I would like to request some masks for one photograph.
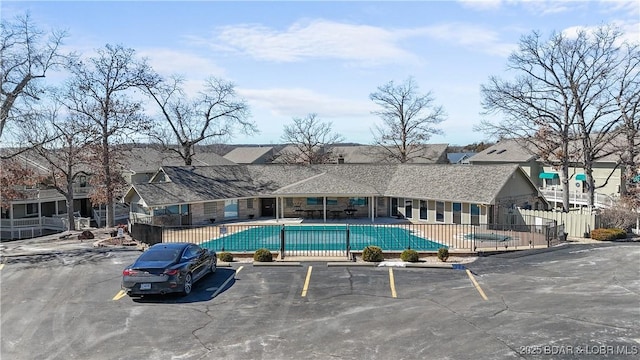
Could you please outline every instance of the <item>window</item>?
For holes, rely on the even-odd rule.
[[[338,205],[338,199],[336,198],[327,198],[326,200],[326,204],[329,205]]]
[[[427,220],[428,218],[428,212],[427,201],[425,200],[420,200],[420,212],[419,216],[421,220]]]
[[[217,204],[214,202],[207,202],[209,203],[204,203],[204,215],[215,215],[217,211]]]
[[[391,201],[391,215],[394,216],[398,216],[398,198],[392,198]]]
[[[237,218],[238,216],[238,200],[225,200],[224,213],[224,218]]]
[[[456,224],[461,224],[462,204],[460,203],[456,203],[454,202],[452,206],[453,219],[453,223]]]
[[[438,201],[436,203],[436,222],[444,222],[444,202]]]
[[[30,203],[26,204],[26,215],[38,215],[39,213],[38,208],[38,204],[36,203]]]
[[[166,207],[167,211],[167,214],[179,214],[179,205],[171,205],[173,206],[168,206]]]
[[[471,224],[474,225],[479,225],[480,215],[480,208],[478,204],[471,204],[470,213],[471,211]]]
[[[405,199],[405,217],[407,218],[411,218],[413,217],[412,212],[413,205],[413,201],[409,199]]]
[[[247,199],[246,202],[247,209],[253,209],[253,199],[251,198],[249,199]]]
[[[323,198],[321,197],[317,197],[309,198],[310,197],[306,198],[306,204],[309,205],[322,205],[323,203]]]
[[[355,197],[353,198],[349,198],[349,205],[352,206],[367,206],[368,204],[368,198],[362,197]]]

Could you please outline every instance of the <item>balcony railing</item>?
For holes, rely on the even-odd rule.
[[[608,208],[613,206],[616,200],[612,197],[604,194],[595,193],[593,206],[599,208]],[[588,194],[578,191],[569,192],[569,203],[576,205],[588,205]],[[541,189],[542,195],[550,202],[563,202],[563,190]]]
[[[23,197],[25,198],[16,200],[16,202],[25,201],[30,201],[39,199],[40,201],[44,201],[65,200],[64,196],[58,191],[54,189],[28,189],[19,191],[25,196]],[[88,193],[92,191],[92,187],[88,186],[80,187],[82,186],[73,186],[74,195],[74,199],[80,199],[88,197]]]

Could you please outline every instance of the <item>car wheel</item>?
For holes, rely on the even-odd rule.
[[[189,295],[192,289],[193,284],[192,279],[192,275],[191,273],[187,273],[185,276],[184,282],[183,295]]]
[[[217,269],[217,266],[215,261],[216,260],[212,261],[210,271],[212,272],[210,273],[215,273]]]

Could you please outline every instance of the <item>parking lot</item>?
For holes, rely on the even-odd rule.
[[[618,243],[598,245],[565,245],[544,251],[528,251],[483,257],[460,270],[425,268],[330,266],[322,262],[303,263],[298,266],[255,266],[250,263],[236,263],[202,279],[189,296],[153,296],[135,299],[120,293],[121,271],[138,256],[140,252],[82,248],[52,253],[5,257],[1,269],[1,358],[16,359],[416,359],[593,358],[637,358],[640,350],[640,243]]]

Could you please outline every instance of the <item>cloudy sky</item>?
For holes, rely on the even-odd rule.
[[[448,119],[440,125],[445,135],[432,137],[431,142],[461,145],[487,140],[484,134],[473,132],[473,126],[481,120],[480,87],[492,75],[511,77],[505,70],[507,56],[516,49],[519,39],[535,30],[547,37],[553,32],[569,31],[606,24],[617,24],[629,39],[640,40],[640,1],[551,1],[535,0],[367,2],[311,1],[232,1],[129,1],[3,1],[0,14],[4,20],[28,12],[41,29],[67,29],[66,49],[89,55],[106,44],[120,44],[135,49],[138,55],[147,58],[155,70],[165,75],[179,74],[188,79],[189,88],[195,92],[206,77],[215,76],[234,82],[239,94],[248,101],[259,133],[251,136],[236,135],[231,143],[260,144],[279,143],[283,127],[294,118],[316,112],[321,120],[332,122],[334,130],[350,142],[371,143],[371,128],[380,121],[372,112],[377,108],[368,96],[380,86],[392,80],[399,83],[412,76],[423,94],[432,91],[436,104],[443,105]]]

